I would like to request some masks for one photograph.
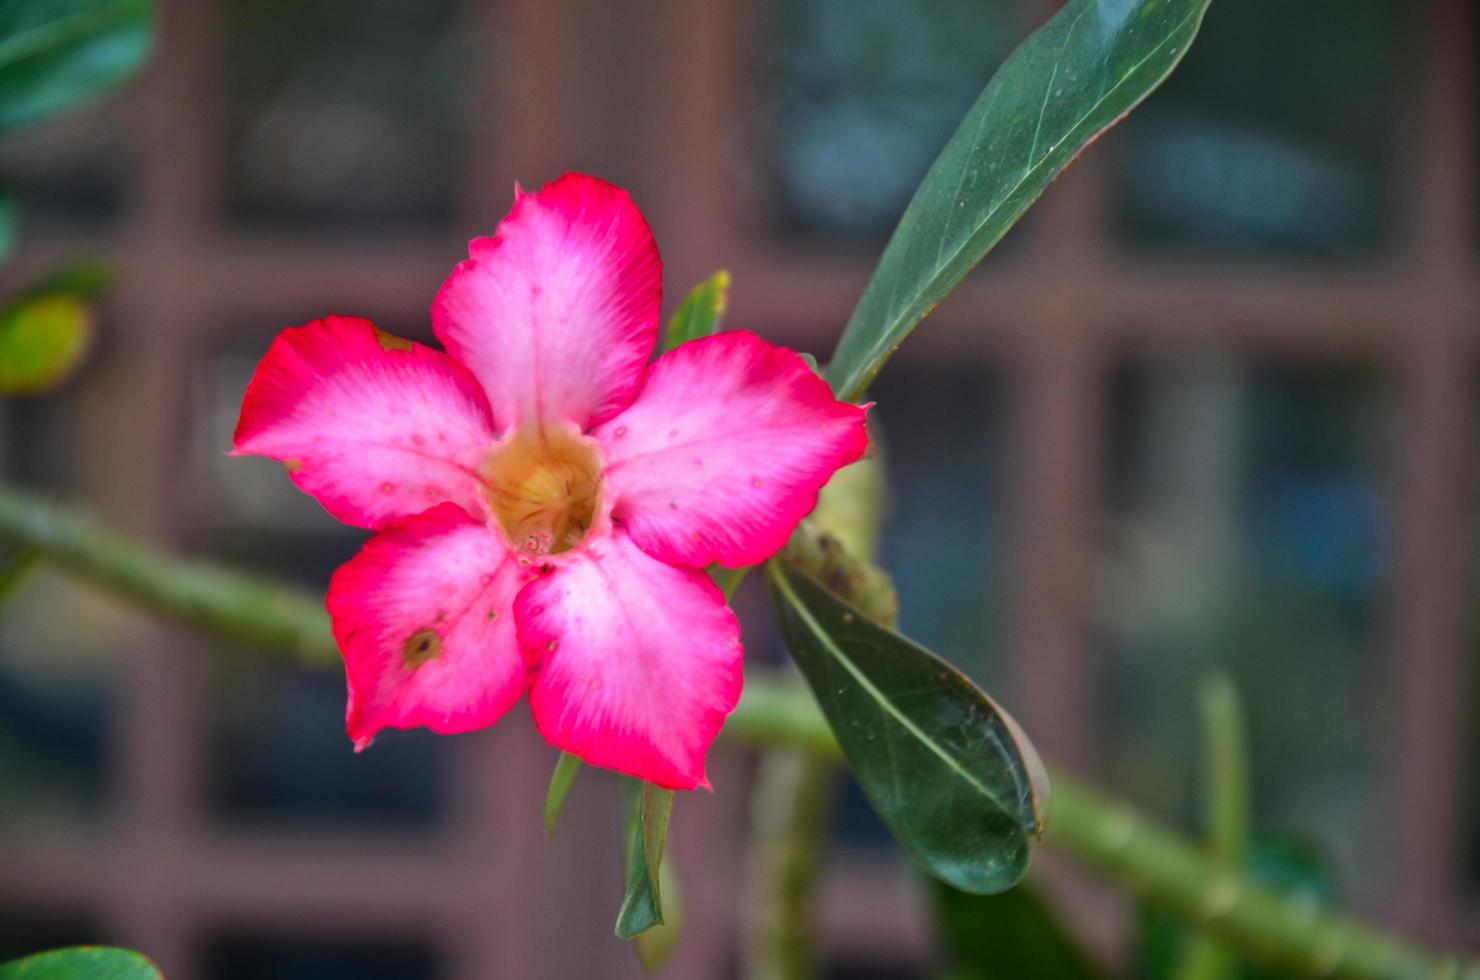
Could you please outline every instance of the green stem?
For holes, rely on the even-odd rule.
[[[753,958],[747,969],[748,980],[809,980],[816,975],[816,905],[826,834],[834,800],[838,770],[837,760],[793,748],[769,751],[762,756],[751,806],[750,847],[756,873]]]
[[[1442,957],[1252,881],[1220,865],[1196,845],[1058,772],[1054,778],[1054,807],[1047,843],[1093,868],[1123,881],[1129,888],[1259,958],[1317,977],[1341,977],[1356,980],[1480,980],[1480,966]],[[224,642],[282,651],[308,666],[322,668],[338,661],[323,606],[304,591],[208,563],[182,560],[102,528],[96,522],[11,489],[0,487],[0,537],[19,547],[36,549],[49,561],[145,609],[191,625]],[[744,696],[726,726],[727,737],[758,744],[795,746],[834,761],[840,757],[829,728],[810,696],[789,683],[754,675],[747,679]]]

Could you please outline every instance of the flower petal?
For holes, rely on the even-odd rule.
[[[491,725],[524,693],[528,674],[518,646],[513,613],[514,597],[533,573],[513,556],[489,528],[452,503],[445,503],[370,537],[361,551],[333,575],[327,601],[335,636],[345,659],[348,687],[347,729],[358,751],[382,728],[425,726],[442,733],[463,732]]]
[[[595,541],[549,575],[530,583],[516,600],[519,641],[535,671],[529,697],[537,726],[549,742],[588,761],[677,790],[708,786],[704,768],[705,754],[740,697],[743,655],[738,624],[718,588],[703,573],[658,562],[619,532]]]
[[[286,462],[295,483],[322,503],[336,517],[349,524],[378,529],[448,499],[477,514],[482,507],[477,467],[495,439],[488,407],[474,378],[440,351],[378,331],[367,319],[331,317],[280,332],[259,365],[247,389],[235,435],[236,452],[268,456]]]
[[[682,344],[654,362],[635,404],[594,432],[605,458],[604,489],[612,503],[612,516],[646,552],[663,561],[700,567],[714,560],[731,567],[758,563],[776,553],[801,519],[815,507],[818,492],[837,469],[859,458],[867,448],[866,408],[837,401],[826,383],[810,370],[800,355],[743,331],[730,331]]]
[[[514,206],[493,237],[471,241],[469,259],[459,264],[440,290],[431,311],[436,334],[451,355],[466,365],[484,386],[500,431],[519,423],[574,422],[584,430],[616,414],[631,402],[656,339],[661,298],[661,261],[649,227],[626,191],[593,177],[569,173],[532,194],[517,193]]]

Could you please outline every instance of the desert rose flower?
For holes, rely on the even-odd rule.
[[[521,193],[493,237],[476,239],[432,303],[433,329],[445,352],[383,333],[363,318],[332,317],[285,330],[274,340],[248,386],[235,436],[236,451],[284,461],[295,483],[342,521],[378,531],[333,577],[327,602],[348,675],[347,729],[358,750],[385,727],[461,732],[491,725],[527,692],[537,726],[548,742],[587,761],[673,788],[706,787],[705,754],[741,695],[743,655],[736,618],[702,568],[714,561],[732,567],[762,562],[781,547],[831,475],[866,449],[865,409],[838,401],[798,354],[739,330],[694,340],[652,360],[661,302],[661,262],[649,227],[625,191],[593,177],[569,173],[534,193]]]

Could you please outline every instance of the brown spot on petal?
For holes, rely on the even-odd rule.
[[[377,341],[384,350],[389,351],[409,352],[415,348],[412,341],[386,332],[377,328],[375,332]]]
[[[282,461],[289,473],[295,473],[299,471],[303,464],[302,459],[290,458]]]
[[[410,670],[414,670],[424,664],[440,657],[442,650],[441,638],[435,630],[423,629],[411,635],[404,644],[402,651],[403,665]]]

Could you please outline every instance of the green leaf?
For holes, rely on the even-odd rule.
[[[615,930],[620,939],[630,939],[663,922],[660,869],[674,793],[637,779],[623,778],[621,782],[625,816],[624,847],[625,891]]]
[[[957,975],[966,980],[1018,980],[1025,977],[1051,977],[1057,980],[1108,980],[1108,973],[1095,963],[1077,943],[1035,889],[1025,883],[996,895],[972,895],[937,882],[934,889],[938,926]]]
[[[49,293],[67,293],[88,299],[97,299],[109,291],[115,278],[115,271],[112,263],[102,260],[83,260],[62,265],[26,287],[20,295],[27,298]]]
[[[560,814],[582,764],[582,759],[569,753],[562,752],[552,773],[545,804],[544,817],[545,832],[547,839],[554,835]]]
[[[1336,905],[1337,897],[1331,863],[1310,843],[1288,837],[1260,837],[1251,847],[1247,870],[1252,880],[1308,902],[1313,910],[1329,910]],[[1142,908],[1138,947],[1136,976],[1151,980],[1169,980],[1188,968],[1189,959],[1196,965],[1199,954],[1189,953],[1200,937],[1181,920],[1149,904]],[[1300,973],[1266,967],[1245,961],[1239,963],[1232,975],[1245,980],[1296,980]]]
[[[22,548],[0,562],[0,609],[9,600],[22,583],[31,569],[41,556],[40,550],[35,548]]]
[[[4,261],[12,251],[18,230],[18,216],[13,195],[7,191],[0,190],[0,262]]]
[[[44,952],[0,965],[0,980],[162,980],[162,974],[150,961],[138,953],[118,948],[98,946],[83,946]]]
[[[829,366],[828,376],[841,399],[860,398],[879,369],[915,326],[939,304],[1012,226],[1061,170],[1088,144],[1151,93],[1182,58],[1198,29],[1210,0],[1073,0],[1014,52],[995,74],[932,166],[910,202],[844,332]]]
[[[662,899],[663,921],[637,935],[634,942],[639,961],[647,972],[654,972],[661,968],[671,956],[681,938],[684,924],[682,898],[671,858],[662,862],[659,871]]]
[[[719,330],[726,309],[731,278],[729,271],[719,270],[692,289],[669,323],[663,347],[664,351],[670,350],[687,341],[711,335]]]
[[[884,823],[933,875],[961,890],[981,894],[1004,891],[1026,872],[1030,839],[1041,831],[1048,782],[1036,752],[1010,717],[950,664],[906,638],[874,622],[802,570],[774,560],[766,568],[785,640],[816,696],[859,783]]]
[[[152,0],[35,0],[0,5],[0,133],[29,124],[90,98],[126,78],[142,64],[153,46],[154,13]]]
[[[95,318],[91,307],[81,298],[67,293],[53,293],[22,299],[0,313],[0,394],[34,394],[49,391],[64,382],[80,365],[91,343]]]

